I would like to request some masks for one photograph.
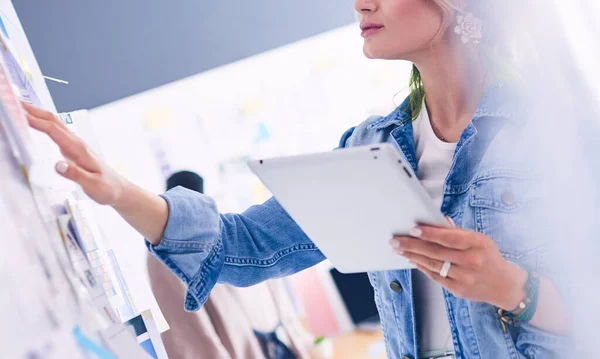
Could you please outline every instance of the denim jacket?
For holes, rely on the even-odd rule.
[[[441,211],[462,228],[484,233],[493,239],[506,259],[524,268],[534,269],[553,281],[556,276],[549,263],[547,233],[542,219],[535,215],[544,193],[543,185],[531,163],[525,160],[525,155],[507,155],[508,150],[518,154],[520,146],[527,143],[524,127],[525,116],[500,86],[487,91],[472,120],[461,135],[448,176],[443,187],[443,200]],[[326,258],[273,198],[260,205],[253,206],[240,214],[220,214],[215,203],[210,197],[176,187],[162,196],[169,204],[169,218],[161,243],[155,247],[147,243],[148,249],[179,277],[188,287],[185,310],[197,310],[205,302],[212,287],[218,282],[239,286],[249,286],[268,279],[290,275],[314,265]],[[461,299],[444,290],[444,294],[456,357],[461,359],[538,358],[564,357],[567,340],[526,324],[503,331],[495,306]],[[388,357],[393,359],[418,358],[411,269],[369,273],[382,323]],[[342,135],[339,148],[387,142],[396,144],[418,176],[410,109],[406,101],[386,117],[373,117]]]

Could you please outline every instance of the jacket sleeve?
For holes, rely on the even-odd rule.
[[[353,127],[345,131],[345,132],[342,136],[338,145],[338,148],[336,149],[339,149],[347,147],[347,142],[354,132],[356,128],[357,127]]]
[[[156,246],[146,242],[149,251],[162,262],[184,282],[187,288],[185,303],[185,310],[196,311],[205,303],[212,288],[218,282],[238,286],[250,286],[266,280],[290,275],[312,266],[326,259],[302,230],[285,211],[274,197],[260,205],[253,206],[240,214],[220,214],[214,200],[208,196],[179,187],[162,194],[169,206],[169,216],[162,239]],[[352,128],[344,133],[340,141],[340,147],[344,147],[355,129]]]
[[[253,206],[241,214],[220,214],[213,199],[205,195],[179,187],[162,195],[169,205],[169,216],[163,237],[158,245],[154,246],[146,242],[149,251],[162,262],[184,282],[187,288],[185,303],[185,309],[189,311],[198,310],[206,301],[211,290],[218,281],[236,286],[250,286],[271,278],[287,276],[319,263],[325,258],[312,242],[273,198],[260,205]]]

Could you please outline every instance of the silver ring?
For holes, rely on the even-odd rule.
[[[449,271],[452,265],[453,264],[449,261],[445,261],[440,271],[439,275],[444,278],[447,278],[448,276]]]

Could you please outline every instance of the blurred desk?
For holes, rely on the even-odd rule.
[[[334,359],[386,359],[385,347],[383,343],[383,333],[381,331],[373,333],[363,332],[353,332],[333,339],[335,354]]]

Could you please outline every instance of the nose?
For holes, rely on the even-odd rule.
[[[377,8],[376,1],[372,0],[355,0],[354,3],[354,8],[355,10],[359,15],[374,12],[378,9]]]

